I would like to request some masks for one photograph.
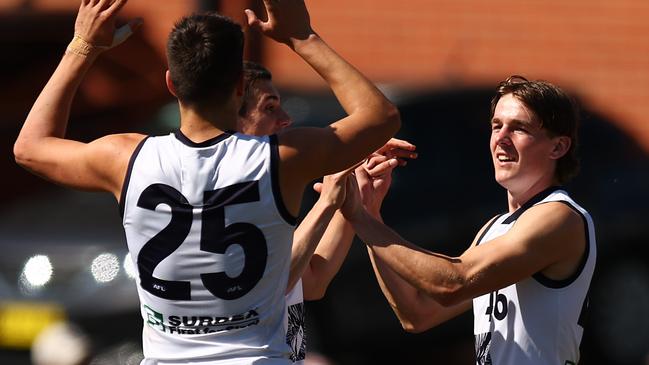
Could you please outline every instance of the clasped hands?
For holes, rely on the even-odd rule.
[[[343,171],[330,175],[325,176],[322,183],[314,184],[314,190],[320,193],[320,201],[339,210],[349,220],[355,218],[365,210],[374,217],[379,218],[381,205],[389,189],[392,179],[392,172],[396,166],[405,166],[408,159],[417,159],[416,146],[404,140],[393,138],[382,147],[370,155],[363,161]]]

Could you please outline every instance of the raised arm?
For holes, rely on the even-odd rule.
[[[264,35],[287,45],[315,70],[330,86],[348,116],[324,128],[294,128],[287,130],[279,136],[281,165],[280,172],[280,183],[283,191],[296,189],[302,191],[307,182],[315,178],[344,169],[361,160],[385,143],[400,128],[400,118],[397,108],[364,76],[329,47],[311,28],[309,15],[303,1],[299,0],[276,1],[264,0],[268,21],[261,21],[251,10],[246,10],[249,25],[260,30]],[[287,205],[297,211],[300,196],[293,201],[289,196],[285,196]]]
[[[107,136],[87,144],[70,140],[64,138],[69,117],[71,105],[79,85],[94,61],[102,52],[115,46],[124,41],[139,24],[138,19],[119,29],[115,28],[115,16],[125,4],[127,0],[83,0],[75,24],[75,35],[57,68],[35,102],[21,130],[14,146],[14,154],[17,163],[34,173],[59,184],[79,189],[107,191],[118,197],[130,154],[143,136],[132,134]]]

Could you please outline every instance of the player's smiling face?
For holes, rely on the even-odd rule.
[[[555,163],[553,156],[554,141],[541,126],[540,122],[534,113],[521,101],[510,93],[501,97],[496,106],[491,122],[491,131],[490,146],[495,172],[496,181],[511,192],[520,192],[529,189],[538,184],[552,183],[554,179]]]

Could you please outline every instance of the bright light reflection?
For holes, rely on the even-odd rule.
[[[128,277],[132,279],[135,279],[136,275],[136,273],[130,253],[127,253],[124,259],[123,267]]]
[[[53,269],[50,261],[48,257],[44,255],[37,255],[30,258],[26,263],[24,267],[22,275],[23,275],[29,284],[36,287],[45,285],[51,278],[53,273]]]
[[[116,278],[120,267],[118,258],[113,254],[109,253],[105,253],[96,257],[93,261],[91,265],[91,272],[93,276],[97,282],[104,283],[109,282]]]

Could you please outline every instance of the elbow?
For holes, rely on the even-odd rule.
[[[428,327],[417,325],[419,324],[408,321],[405,321],[401,320],[401,325],[404,331],[409,333],[416,334],[422,333],[429,329]]]
[[[425,294],[433,297],[441,306],[448,307],[456,305],[466,300],[467,288],[469,281],[464,273],[460,272],[456,272],[453,276],[449,277],[446,281],[435,287],[435,290],[432,290]]]
[[[391,128],[391,136],[397,133],[401,126],[401,120],[400,113],[397,107],[393,103],[388,102],[386,106],[385,114],[387,123]]]
[[[22,167],[27,168],[30,164],[31,159],[29,152],[30,150],[28,144],[20,139],[15,142],[13,149],[14,159],[16,163]]]
[[[323,299],[325,294],[324,295],[324,291],[322,292],[312,292],[304,293],[304,300],[309,301],[315,301]]]
[[[436,299],[441,305],[445,307],[449,307],[454,305],[460,303],[461,301],[456,293],[452,292],[444,292],[444,293],[437,294]]]
[[[320,285],[312,283],[310,285],[305,281],[303,281],[303,292],[304,300],[311,301],[315,301],[324,298],[327,289],[327,285]]]
[[[430,317],[423,317],[422,315],[418,315],[414,313],[407,314],[399,310],[395,307],[392,308],[395,312],[403,330],[409,333],[418,334],[426,331],[433,327],[430,323]]]

